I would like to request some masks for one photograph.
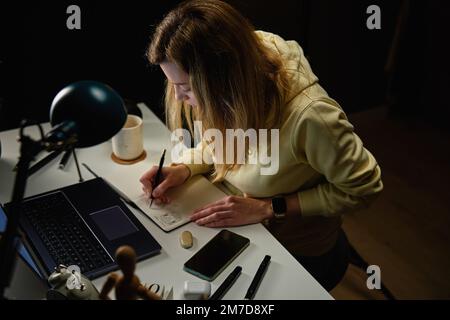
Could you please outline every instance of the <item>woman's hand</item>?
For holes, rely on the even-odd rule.
[[[271,201],[268,199],[257,199],[245,197],[231,196],[227,196],[227,197],[198,209],[194,211],[190,219],[199,225],[210,227],[228,227],[244,225],[258,223],[272,216]]]
[[[161,180],[158,186],[153,191],[153,187],[155,177],[158,170],[158,166],[154,166],[149,170],[139,179],[142,184],[142,189],[148,197],[153,196],[157,203],[167,203],[171,200],[166,196],[166,192],[171,188],[176,187],[184,183],[188,179],[190,175],[190,171],[188,167],[184,165],[180,164],[175,166],[163,167],[161,171]]]

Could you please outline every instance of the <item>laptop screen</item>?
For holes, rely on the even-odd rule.
[[[19,254],[19,255],[23,260],[40,278],[44,278],[43,276],[39,270],[36,264],[33,260],[30,254],[23,244],[22,242],[19,242],[17,250]],[[7,218],[5,213],[3,210],[2,206],[0,204],[0,233],[4,232],[6,228]]]

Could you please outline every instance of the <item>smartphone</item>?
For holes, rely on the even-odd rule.
[[[200,278],[208,281],[212,281],[249,245],[250,240],[247,238],[227,230],[222,230],[217,234],[196,253],[184,264],[184,270]]]

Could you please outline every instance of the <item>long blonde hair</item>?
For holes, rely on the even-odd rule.
[[[225,136],[225,129],[271,129],[280,127],[282,110],[288,85],[288,77],[278,54],[264,46],[256,34],[252,25],[235,9],[223,1],[211,0],[201,1],[195,0],[185,2],[169,12],[156,28],[147,53],[150,63],[157,65],[167,61],[173,62],[189,75],[190,86],[199,104],[196,108],[175,99],[174,86],[167,81],[165,98],[166,122],[171,130],[182,127],[184,122],[188,124],[189,129],[193,132],[193,120],[202,120],[203,130],[214,128],[220,130]],[[235,170],[240,165],[236,164],[215,164],[215,181],[221,181],[228,170]]]

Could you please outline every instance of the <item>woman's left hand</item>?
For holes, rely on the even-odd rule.
[[[191,217],[191,221],[193,221],[199,225],[203,226],[216,228],[221,227],[228,227],[259,223],[272,216],[271,203],[270,199],[256,199],[247,197],[231,196],[227,196],[227,197],[198,209],[194,211]]]

